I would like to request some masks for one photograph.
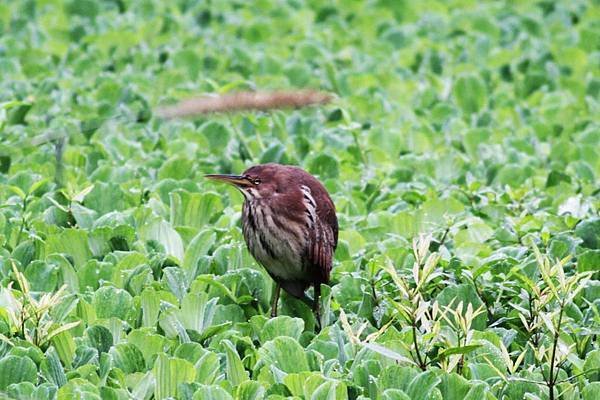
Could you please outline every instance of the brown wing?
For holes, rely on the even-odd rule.
[[[309,236],[308,257],[309,262],[319,278],[319,283],[328,283],[334,255],[338,240],[338,224],[334,204],[323,186],[319,182],[318,185],[311,185],[311,190],[317,204],[316,210],[317,218],[314,225],[314,229]]]

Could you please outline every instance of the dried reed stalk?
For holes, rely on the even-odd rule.
[[[332,99],[332,95],[322,92],[307,90],[294,91],[258,92],[240,92],[229,94],[214,96],[208,96],[185,100],[175,105],[159,108],[157,112],[160,117],[168,119],[193,116],[203,114],[221,112],[231,112],[249,110],[266,110],[275,109],[296,108],[327,103]]]

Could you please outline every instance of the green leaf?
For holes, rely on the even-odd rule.
[[[99,288],[103,281],[110,282],[115,268],[114,264],[98,261],[94,259],[90,259],[80,268],[77,274],[79,279],[79,286],[83,288],[91,288],[95,290]]]
[[[27,101],[17,100],[11,100],[9,101],[0,102],[0,110],[7,110],[25,105],[27,105],[31,103]]]
[[[101,257],[113,251],[129,251],[135,239],[136,234],[134,229],[130,226],[122,225],[111,227],[106,226],[97,228],[90,232],[89,242],[90,248],[95,257]]]
[[[177,68],[181,68],[186,70],[190,79],[193,80],[197,80],[199,72],[203,70],[202,65],[202,60],[197,52],[190,49],[183,49],[176,52],[173,57],[173,62]]]
[[[305,87],[309,84],[311,76],[311,72],[309,68],[305,65],[301,64],[295,64],[297,63],[291,65],[286,68],[285,72],[290,82],[293,86],[300,87]]]
[[[15,194],[21,199],[25,199],[27,195],[26,194],[19,186],[9,185],[7,185],[6,188],[7,189],[11,192]]]
[[[533,382],[521,381],[515,380],[511,380],[505,387],[505,393],[508,399],[522,399],[526,398],[526,394],[538,396],[538,398],[544,398],[541,388],[539,385]],[[539,373],[535,375],[530,372],[521,372],[516,376],[530,380],[541,381],[542,377]]]
[[[199,343],[190,342],[188,343],[182,343],[177,346],[173,354],[175,357],[184,359],[194,364],[199,361],[201,357],[205,355],[208,351],[203,348]]]
[[[65,229],[60,233],[49,236],[46,240],[46,254],[57,253],[63,253],[73,258],[75,268],[77,269],[84,265],[87,260],[92,257],[92,254],[88,244],[88,235],[86,231],[75,229]]]
[[[125,194],[119,185],[115,183],[110,183],[100,182],[96,181],[90,193],[85,196],[84,205],[87,208],[95,211],[100,215],[104,215],[110,212],[126,210],[128,203]]]
[[[287,373],[300,372],[309,370],[307,357],[304,350],[297,341],[290,337],[282,336],[265,343],[258,351],[261,363],[267,366],[273,366]]]
[[[169,223],[161,220],[154,220],[140,228],[138,233],[141,239],[145,241],[155,241],[163,246],[166,254],[174,257],[178,260],[183,260],[184,256],[183,242],[180,235],[173,228]]]
[[[55,349],[51,345],[45,353],[45,357],[40,366],[41,371],[46,380],[47,380],[55,385],[60,388],[67,383],[67,378],[63,367],[60,361],[57,353]]]
[[[192,161],[186,158],[176,156],[176,157],[171,158],[164,163],[158,171],[158,180],[169,179],[181,180],[191,176],[192,168],[193,164]]]
[[[485,105],[487,100],[487,93],[485,85],[480,78],[474,75],[463,75],[458,78],[454,84],[453,93],[458,105],[465,114],[471,114],[479,112]]]
[[[201,333],[212,325],[212,322],[215,315],[218,298],[213,298],[209,300],[207,293],[188,293],[183,299],[181,305],[181,309],[178,313],[179,318],[185,328],[188,329],[194,330]]]
[[[381,389],[384,390],[388,388],[398,389],[406,391],[410,382],[415,378],[418,373],[417,371],[411,367],[396,365],[398,364],[392,364],[384,369],[381,373],[379,379],[379,384]]]
[[[279,143],[274,143],[265,150],[261,155],[260,160],[259,159],[260,164],[271,163],[280,163],[285,164],[287,160],[285,153],[285,147]]]
[[[93,227],[94,223],[98,217],[98,213],[95,211],[87,208],[77,203],[72,203],[70,209],[71,213],[77,224],[80,228],[85,229],[89,229]]]
[[[40,257],[40,255],[35,243],[30,240],[21,243],[15,248],[13,252],[12,257],[20,263],[23,267],[27,267],[32,261]]]
[[[209,249],[213,246],[216,241],[216,233],[209,229],[201,231],[194,237],[186,248],[184,257],[182,267],[186,272],[188,279],[194,278],[197,274],[198,262],[204,257],[208,255]]]
[[[100,395],[103,400],[126,400],[130,399],[130,393],[125,389],[104,386],[100,388]]]
[[[369,343],[362,343],[361,345],[367,349],[376,353],[380,354],[397,362],[401,362],[411,364],[415,363],[409,358],[405,356],[382,345],[375,343],[371,342]]]
[[[69,292],[74,293],[79,292],[79,280],[77,274],[77,272],[72,264],[68,260],[64,255],[58,254],[52,254],[46,257],[46,261],[47,263],[55,266],[58,270],[59,279],[58,280],[58,286],[66,285]]]
[[[580,254],[577,258],[577,272],[584,272],[591,271],[596,272],[600,270],[599,265],[600,267],[600,249],[596,250],[587,250]]]
[[[582,391],[582,399],[585,400],[595,400],[599,398],[600,398],[600,382],[593,382],[586,385],[585,386]]]
[[[224,209],[221,200],[221,196],[216,193],[209,192],[201,193],[191,193],[181,190],[170,192],[170,203],[171,207],[170,220],[171,225],[176,227],[181,226],[189,226],[198,229],[204,228],[213,216],[217,215]]]
[[[64,331],[52,337],[51,342],[56,350],[61,361],[66,367],[70,367],[74,358],[76,349],[76,345],[70,332],[68,331]]]
[[[446,400],[463,400],[471,388],[470,384],[466,379],[459,375],[455,373],[450,374],[442,374],[440,377],[441,381],[438,387],[442,395],[442,398]]]
[[[121,343],[112,347],[109,352],[112,358],[114,366],[121,369],[124,373],[128,374],[138,372],[145,372],[145,362],[143,354],[135,345],[128,343]]]
[[[353,366],[352,374],[355,385],[365,388],[365,394],[371,397],[375,397],[379,391],[377,383],[379,383],[373,378],[379,376],[381,369],[381,362],[375,359],[367,359],[363,357],[369,353],[362,351],[356,357],[359,362]]]
[[[464,400],[479,400],[483,398],[485,398],[486,393],[490,393],[488,387],[485,383],[481,382],[475,382],[471,387],[469,391],[465,397],[464,396]]]
[[[174,305],[178,303],[177,298],[172,293],[165,291],[157,291],[149,286],[148,288],[144,289],[141,295],[142,319],[142,325],[146,327],[152,327],[156,326],[158,322],[158,318],[161,308],[161,302],[165,302]]]
[[[233,397],[229,393],[219,386],[215,385],[200,385],[198,389],[194,394],[192,400],[202,400],[206,399],[215,400],[233,400]]]
[[[166,283],[171,292],[180,300],[184,297],[187,292],[189,281],[187,280],[183,270],[178,267],[167,267],[162,270],[163,272],[163,279]]]
[[[467,152],[468,152],[471,157],[475,158],[479,157],[480,146],[486,144],[491,136],[491,132],[487,129],[478,128],[480,129],[473,129],[466,132],[463,143]]]
[[[155,380],[152,370],[143,375],[138,374],[139,379],[132,385],[131,396],[135,399],[149,399],[153,393]]]
[[[248,380],[249,378],[247,371],[246,372],[244,368],[241,360],[233,344],[229,340],[225,340],[220,343],[225,347],[226,361],[226,369],[227,377],[229,381],[233,386],[237,386],[243,382]]]
[[[323,180],[330,178],[334,179],[339,176],[339,168],[338,161],[333,157],[329,155],[325,154],[319,154],[308,163],[308,170],[313,174],[319,177]]]
[[[592,249],[600,249],[600,218],[594,218],[584,221],[578,224],[575,230],[576,235],[583,240],[583,246]]]
[[[181,343],[186,343],[191,341],[188,333],[179,318],[179,314],[177,310],[173,307],[165,303],[165,307],[161,314],[159,318],[159,323],[160,327],[164,330],[165,336],[172,339],[178,337]]]
[[[0,359],[0,371],[3,371],[0,375],[0,390],[5,390],[10,385],[15,383],[26,382],[37,383],[37,368],[34,362],[28,357],[24,357],[9,355]]]
[[[433,198],[429,199],[422,204],[423,218],[423,222],[429,224],[435,224],[445,228],[447,217],[452,217],[460,214],[465,211],[465,206],[458,200],[452,197],[446,198]]]
[[[40,261],[33,261],[25,268],[24,274],[31,286],[31,290],[42,292],[51,292],[57,289],[59,274],[59,270],[55,265]]]
[[[438,358],[440,359],[444,359],[452,355],[458,354],[462,354],[465,355],[470,353],[480,347],[482,346],[480,345],[468,345],[464,346],[456,347],[451,347],[443,350],[438,353]]]
[[[27,400],[35,398],[36,387],[30,382],[23,382],[16,384],[11,384],[6,390],[6,395],[4,393],[0,394],[0,399],[13,400],[13,399],[20,400]]]
[[[262,400],[265,396],[265,389],[259,382],[247,380],[238,385],[235,391],[235,398],[238,400]]]
[[[203,136],[207,139],[209,146],[209,151],[213,153],[219,154],[223,152],[229,141],[231,136],[229,129],[220,123],[213,121],[209,121],[200,127],[200,131]]]
[[[464,243],[484,243],[493,236],[494,232],[488,225],[482,222],[474,222],[469,225],[467,229],[459,231],[454,237],[454,239],[458,246]]]
[[[382,224],[388,227],[390,231],[405,238],[416,237],[419,233],[423,231],[423,215],[419,213],[403,211],[393,215],[386,215],[382,216]]]
[[[196,382],[204,384],[211,384],[215,382],[218,378],[221,372],[221,367],[218,355],[212,352],[208,351],[201,356],[195,364],[196,370]]]
[[[383,399],[386,400],[411,400],[411,399],[406,393],[401,390],[397,389],[388,389],[383,392]]]
[[[93,303],[98,318],[107,318],[115,317],[125,321],[131,321],[135,314],[135,310],[133,300],[130,294],[124,290],[109,286],[105,286],[98,289],[94,294]]]
[[[140,328],[142,329],[137,329],[130,332],[127,337],[127,342],[137,347],[143,355],[146,365],[152,365],[153,356],[161,352],[168,347],[168,342],[165,337],[156,333],[153,329],[147,328]]]
[[[440,378],[436,376],[435,372],[431,371],[427,371],[419,374],[412,380],[408,386],[407,391],[408,396],[413,400],[426,400],[429,398],[430,394],[435,387],[441,382]]]
[[[178,388],[181,383],[190,383],[194,381],[196,374],[193,364],[188,361],[182,359],[169,357],[166,354],[162,353],[157,356],[152,372],[156,380],[154,395],[157,400],[161,400],[170,397],[175,397],[179,395],[179,390]]]
[[[547,179],[546,182],[546,187],[550,187],[555,186],[562,182],[565,182],[570,183],[571,179],[569,175],[557,170],[552,170],[549,174]]]
[[[331,380],[327,380],[317,387],[314,391],[311,396],[310,395],[311,400],[348,400],[348,391],[346,385],[342,382]]]
[[[85,400],[102,400],[100,393],[98,389],[95,385],[84,379],[80,378],[75,378],[68,381],[67,384],[60,388],[58,392],[57,400],[70,400],[74,399]]]
[[[596,349],[591,351],[586,355],[585,360],[583,366],[583,370],[585,374],[589,381],[593,381],[600,382],[600,350]]]
[[[108,352],[110,348],[113,344],[113,338],[110,330],[103,326],[99,325],[95,325],[90,327],[85,331],[91,346],[97,349],[99,354],[103,352]]]
[[[294,318],[287,316],[278,316],[278,317],[269,319],[263,326],[259,334],[261,342],[264,343],[277,337],[282,336],[288,336],[298,340],[304,329],[304,321],[299,318]]]
[[[341,398],[346,398],[345,386],[339,386],[340,382],[335,380],[326,378],[317,372],[309,372],[305,372],[288,374],[284,376],[283,381],[287,387],[294,396],[309,398],[331,398],[331,396],[344,396]]]
[[[306,371],[305,372],[295,373],[289,373],[283,378],[283,382],[289,391],[293,396],[304,396],[304,384],[308,378],[314,373]]]

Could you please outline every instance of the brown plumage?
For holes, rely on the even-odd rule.
[[[324,186],[314,177],[297,167],[274,164],[252,166],[241,175],[207,175],[208,178],[222,181],[235,185],[245,197],[242,214],[242,225],[244,237],[250,253],[267,271],[277,284],[272,303],[272,316],[276,315],[280,287],[290,294],[298,298],[305,299],[305,290],[312,284],[315,290],[313,307],[319,318],[318,299],[320,292],[320,284],[329,282],[332,262],[338,239],[338,224],[334,205]]]

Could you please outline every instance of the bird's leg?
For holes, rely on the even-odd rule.
[[[272,300],[271,309],[271,317],[276,317],[277,315],[277,306],[280,294],[281,285],[280,284],[276,282]]]
[[[320,283],[315,283],[314,286],[314,295],[313,310],[315,314],[315,317],[317,324],[316,328],[317,332],[321,330],[320,306]]]

